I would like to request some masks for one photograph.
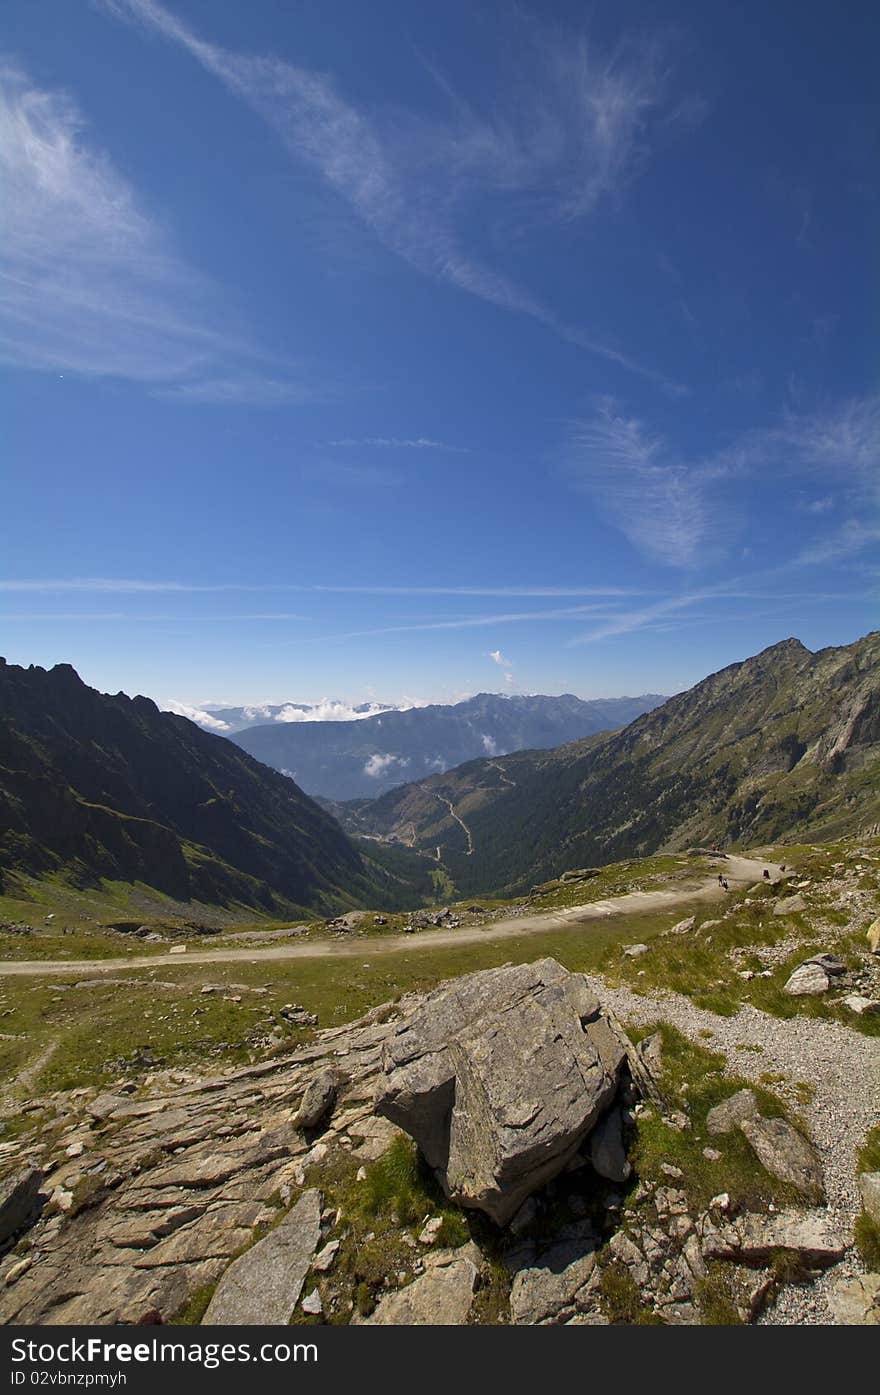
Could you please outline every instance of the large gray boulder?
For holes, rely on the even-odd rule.
[[[201,1322],[208,1325],[287,1325],[301,1293],[306,1275],[320,1238],[321,1199],[318,1190],[305,1191],[287,1216],[278,1226],[234,1261],[224,1273]]]
[[[610,1029],[584,976],[570,973],[552,958],[533,963],[474,973],[435,990],[399,1025],[387,1042],[374,1107],[413,1137],[449,1196],[465,1206],[482,1209],[501,1225],[507,1223],[528,1196],[564,1169],[614,1097],[625,1052],[617,1034]]]

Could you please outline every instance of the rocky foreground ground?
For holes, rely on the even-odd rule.
[[[746,1008],[737,1019],[722,1019],[670,994],[661,1005],[664,1018],[730,1052],[759,1038],[769,1062],[825,1082],[796,1122],[767,1107],[764,1094],[733,1079],[707,1114],[689,1105],[686,1085],[671,1092],[660,1032],[633,1046],[616,1017],[651,1019],[660,1005],[543,961],[464,976],[425,996],[385,1005],[283,1057],[204,1078],[188,1072],[158,1072],[142,1085],[122,1079],[108,1094],[82,1089],[41,1100],[42,1135],[4,1144],[6,1174],[0,1188],[0,1319],[7,1323],[273,1322],[603,1324],[613,1321],[688,1323],[752,1320],[878,1322],[880,1276],[866,1273],[853,1247],[852,1223],[860,1203],[877,1208],[876,1174],[858,1189],[847,1155],[878,1116],[877,1042],[832,1023],[803,1019],[782,1023]],[[675,1162],[647,1166],[640,1138],[653,1128],[694,1145],[723,1181],[725,1160],[748,1155],[757,1184],[704,1196]],[[384,1213],[361,1202],[413,1155],[412,1137],[432,1167],[435,1192],[423,1214],[409,1214],[402,1184]]]

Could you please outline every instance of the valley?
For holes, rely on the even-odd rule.
[[[847,649],[812,654],[789,641],[709,679],[624,728],[556,748],[478,760],[366,802],[323,806],[230,743],[142,700],[96,695],[69,670],[1,670],[7,706],[0,742],[0,792],[6,812],[0,934],[0,1213],[12,1216],[0,1245],[0,1313],[11,1322],[201,1322],[222,1311],[238,1265],[255,1265],[276,1230],[321,1215],[284,1304],[292,1323],[436,1322],[439,1302],[455,1323],[801,1323],[872,1322],[880,1230],[871,1213],[880,1089],[880,957],[875,953],[880,857],[876,796],[878,639],[871,635]],[[583,1033],[600,1046],[599,1117],[574,1090],[576,1157],[560,1114],[559,1164],[520,1182],[515,1202],[486,1160],[517,1135],[493,1134],[506,1109],[543,1120],[553,1094],[531,1101],[531,1070],[558,1071],[561,1101],[583,1067]],[[411,1023],[440,1043],[461,1080],[460,1143],[428,1166],[418,1119],[376,1102],[391,1089],[396,1035]],[[471,1081],[511,1011],[524,1017],[482,1086]],[[587,1004],[546,1033],[532,1017],[568,1001]],[[494,985],[533,983],[523,999],[493,1005]],[[499,1115],[480,1104],[483,1089],[513,1091]],[[463,1021],[485,994],[486,1028]],[[572,1040],[566,1065],[550,1043]],[[462,995],[450,1025],[441,1005]]]

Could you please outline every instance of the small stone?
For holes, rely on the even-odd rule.
[[[702,1151],[702,1155],[710,1162],[718,1162],[722,1157],[722,1153],[714,1148],[706,1146]]]
[[[729,1194],[725,1192],[712,1197],[709,1203],[709,1212],[715,1211],[725,1213],[729,1211],[731,1203]]]
[[[312,1267],[316,1272],[326,1272],[332,1267],[340,1246],[340,1242],[336,1240],[331,1241],[318,1252],[313,1262]]]
[[[5,1282],[6,1286],[11,1286],[31,1268],[32,1260],[29,1256],[12,1265],[5,1275]]]
[[[427,1221],[418,1237],[419,1243],[426,1246],[434,1245],[443,1222],[441,1217],[433,1217]]]
[[[302,1300],[302,1309],[306,1314],[318,1316],[323,1314],[323,1306],[320,1292],[317,1288]]]
[[[676,1179],[680,1179],[683,1175],[682,1169],[667,1163],[660,1164],[660,1170],[665,1176]]]
[[[843,999],[843,1005],[858,1016],[873,1016],[880,1015],[880,1000],[870,999],[858,994],[850,994]]]
[[[638,943],[623,947],[623,952],[624,956],[632,958],[638,957],[648,952],[648,945],[641,943]]]
[[[783,991],[790,996],[806,996],[817,995],[827,992],[830,986],[830,980],[828,974],[820,964],[809,962],[805,962],[797,967],[790,976],[783,987]]]
[[[691,915],[672,926],[667,933],[671,935],[678,935],[687,933],[693,929],[695,924],[695,916]]]

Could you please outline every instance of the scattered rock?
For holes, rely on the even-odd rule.
[[[880,1273],[866,1273],[848,1281],[841,1279],[828,1290],[828,1303],[836,1323],[840,1325],[880,1325]]]
[[[433,1217],[427,1221],[418,1237],[419,1243],[426,1246],[434,1245],[442,1225],[442,1217]]]
[[[870,999],[858,994],[849,994],[843,1000],[843,1005],[858,1016],[873,1016],[880,1015],[880,1000]]]
[[[636,1049],[643,1065],[650,1073],[652,1077],[656,1077],[661,1069],[662,1065],[663,1044],[662,1035],[658,1030],[644,1037],[638,1044]]]
[[[512,1234],[521,1236],[534,1222],[538,1215],[538,1207],[534,1197],[528,1197],[510,1222],[508,1227]]]
[[[625,957],[636,958],[648,952],[648,945],[641,943],[637,943],[632,945],[624,946],[622,950]]]
[[[371,1316],[360,1320],[365,1325],[462,1325],[466,1323],[478,1280],[480,1255],[475,1245],[469,1244],[458,1250],[440,1252],[426,1261],[426,1272],[402,1289],[382,1299]]]
[[[335,1104],[340,1082],[338,1073],[331,1068],[327,1068],[311,1081],[306,1090],[298,1110],[293,1120],[294,1127],[300,1130],[310,1130],[316,1128],[327,1120]]]
[[[789,1183],[805,1196],[818,1203],[824,1199],[824,1185],[821,1166],[817,1155],[811,1144],[786,1120],[780,1118],[764,1119],[759,1117],[740,1120],[740,1127],[764,1168],[777,1179]]]
[[[333,1240],[323,1247],[316,1255],[312,1263],[312,1269],[318,1272],[323,1273],[329,1271],[334,1262],[341,1243],[337,1240]]]
[[[709,1134],[715,1136],[730,1133],[745,1120],[757,1118],[759,1113],[756,1097],[751,1089],[746,1088],[737,1092],[708,1111],[706,1122]]]
[[[847,966],[840,958],[827,952],[823,952],[812,957],[804,963],[819,965],[830,977],[843,976],[847,971]]]
[[[277,1227],[226,1268],[202,1320],[206,1325],[286,1325],[300,1296],[305,1278],[320,1237],[321,1194],[315,1189],[304,1192],[287,1216]]]
[[[316,1288],[302,1300],[301,1306],[304,1313],[311,1315],[319,1316],[323,1314],[323,1305],[320,1290]]]
[[[795,1251],[809,1267],[826,1267],[843,1258],[846,1248],[845,1240],[834,1231],[825,1216],[819,1212],[804,1212],[789,1209],[770,1215],[748,1214],[718,1230],[710,1232],[703,1246],[703,1256],[708,1259],[725,1259],[749,1265],[767,1264],[778,1250]]]
[[[868,929],[866,937],[870,953],[875,955],[880,953],[880,918],[874,920]]]
[[[670,935],[679,935],[687,933],[693,929],[695,924],[695,916],[691,915],[674,924],[666,933]]]
[[[827,992],[830,986],[830,980],[828,974],[820,964],[812,962],[805,962],[797,967],[786,982],[783,988],[784,992],[792,996],[800,996],[817,995]]]
[[[783,898],[777,901],[773,909],[774,915],[788,915],[806,911],[807,904],[803,896],[798,894]]]

